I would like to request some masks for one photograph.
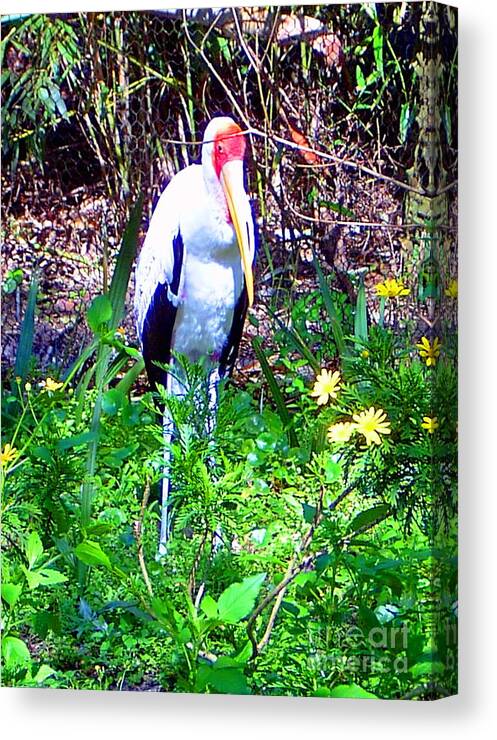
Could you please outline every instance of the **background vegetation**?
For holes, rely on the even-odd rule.
[[[5,265],[3,282],[2,611],[3,683],[8,685],[395,698],[437,698],[456,691],[456,311],[457,48],[455,11],[426,3],[269,9],[207,17],[143,13],[13,17],[2,19],[3,232]],[[156,423],[154,399],[146,390],[129,309],[133,261],[157,195],[174,172],[197,157],[204,124],[218,112],[229,112],[250,129],[249,182],[260,230],[256,307],[250,312],[235,380],[222,389],[218,423],[211,439],[204,435],[200,400],[205,386],[205,369],[184,362],[192,390],[183,402],[166,399],[179,431],[174,445],[175,517],[167,560],[156,561],[162,431]]]

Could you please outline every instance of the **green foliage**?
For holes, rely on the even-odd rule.
[[[45,139],[48,132],[70,117],[65,101],[66,93],[79,91],[79,80],[83,59],[77,33],[70,21],[46,15],[31,15],[18,26],[13,26],[3,36],[0,48],[0,55],[2,66],[2,86],[5,92],[4,102],[2,106],[3,152],[9,159],[12,172],[16,170],[20,157],[32,154],[43,164]],[[19,59],[19,64],[7,66],[5,56],[9,46],[14,49],[13,55]]]

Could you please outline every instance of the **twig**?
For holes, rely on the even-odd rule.
[[[192,601],[194,601],[193,597],[193,593],[195,589],[195,579],[199,564],[202,556],[209,532],[208,526],[206,526],[205,530],[194,560],[190,573],[188,581],[188,592]]]
[[[190,44],[202,58],[211,73],[216,79],[222,87],[234,108],[247,127],[247,128],[251,128],[247,118],[226,84],[206,55],[203,49],[198,46],[194,41],[189,31],[186,16],[185,10],[183,10],[183,25],[185,34]]]
[[[140,519],[134,522],[134,531],[138,549],[138,558],[141,571],[148,591],[150,596],[153,597],[153,590],[146,566],[143,549],[142,532],[142,528],[144,517],[150,494],[150,481],[147,479],[144,489],[140,511]]]
[[[283,580],[261,601],[251,615],[247,623],[247,633],[252,645],[252,658],[255,658],[268,643],[280,607],[286,590],[299,573],[311,565],[316,556],[313,554],[305,556],[297,565],[295,565],[299,553],[295,553],[290,562]],[[321,491],[316,513],[313,521],[299,548],[299,552],[305,552],[310,544],[317,528],[321,522],[325,513],[323,509],[324,486]],[[254,627],[257,618],[274,599],[276,598],[263,636],[259,642],[254,634]],[[355,489],[355,484],[350,484],[327,508],[328,513],[332,511]]]

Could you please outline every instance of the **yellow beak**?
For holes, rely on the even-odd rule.
[[[248,199],[243,184],[243,163],[239,161],[226,162],[221,171],[220,179],[226,198],[231,218],[240,250],[242,265],[248,297],[249,306],[253,306],[254,292],[252,266],[252,257],[250,243],[248,218],[252,218]]]

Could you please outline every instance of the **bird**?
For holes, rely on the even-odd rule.
[[[186,356],[192,363],[206,357],[209,375],[209,408],[215,416],[219,381],[232,373],[238,352],[247,310],[254,302],[254,281],[253,274],[256,252],[256,234],[251,204],[245,188],[245,133],[231,117],[219,116],[212,119],[205,128],[202,144],[200,164],[191,164],[174,175],[162,193],[153,212],[139,257],[136,270],[134,307],[137,332],[151,389],[163,385],[169,394],[181,397],[186,392],[174,369],[176,353]],[[166,554],[171,525],[169,501],[171,489],[170,470],[172,440],[175,426],[167,409],[162,409],[163,417],[164,469],[162,481],[159,556]]]

